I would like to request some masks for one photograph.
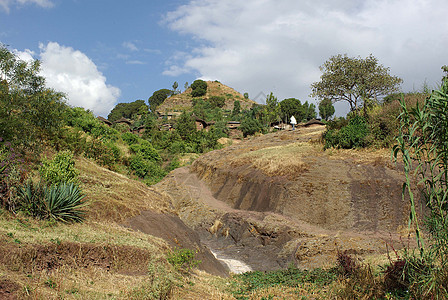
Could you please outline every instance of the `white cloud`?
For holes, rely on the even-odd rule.
[[[125,42],[121,45],[125,48],[126,48],[131,51],[139,51],[138,47],[134,44],[136,43],[130,42]]]
[[[170,28],[184,35],[192,36],[197,45],[190,55],[168,61],[164,74],[177,76],[183,73],[199,72],[201,77],[218,79],[242,92],[248,92],[253,98],[260,92],[267,94],[271,91],[281,99],[289,97],[296,97],[303,101],[309,100],[310,84],[319,80],[321,73],[318,68],[332,55],[348,53],[348,55],[365,57],[372,53],[385,66],[390,68],[391,74],[401,76],[404,80],[403,91],[419,89],[426,78],[431,86],[439,82],[442,75],[440,67],[447,63],[446,49],[448,48],[448,19],[445,14],[448,9],[448,2],[444,0],[344,0],[329,1],[321,0],[285,0],[281,1],[269,0],[229,0],[225,1],[211,0],[192,0],[187,4],[179,7],[165,16],[164,23]]]
[[[104,76],[97,68],[93,61],[83,53],[70,47],[62,46],[55,42],[50,42],[46,45],[40,44],[41,53],[40,55],[42,63],[42,74],[46,79],[47,86],[67,94],[69,104],[73,106],[80,106],[91,110],[98,115],[107,115],[114,106],[121,92],[118,88],[107,84]]]
[[[54,7],[54,3],[50,0],[0,0],[0,7],[7,13],[11,12],[10,11],[12,5],[17,6],[21,5],[21,6],[29,4],[35,4],[41,7],[48,8]]]

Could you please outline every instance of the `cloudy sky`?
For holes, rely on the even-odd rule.
[[[319,67],[334,54],[366,57],[371,53],[394,74],[404,79],[403,92],[420,90],[425,82],[432,88],[438,84],[442,75],[441,66],[448,64],[448,0],[265,0],[154,0],[150,1],[70,0],[0,0],[0,41],[25,59],[30,57],[42,60],[42,73],[47,79],[47,85],[67,94],[70,105],[91,109],[98,115],[106,116],[116,103],[148,98],[155,91],[162,88],[170,88],[175,80],[182,87],[198,78],[218,80],[242,93],[249,92],[250,98],[262,103],[266,94],[273,92],[280,100],[291,97],[314,102],[309,96],[311,83],[318,81],[321,74]],[[345,114],[345,108],[338,104],[337,109],[339,115]]]

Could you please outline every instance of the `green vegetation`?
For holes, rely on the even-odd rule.
[[[322,119],[326,120],[326,121],[334,115],[335,111],[335,109],[330,99],[329,99],[326,98],[321,101],[320,101],[318,106],[319,110],[319,115],[320,115]]]
[[[413,109],[409,109],[404,100],[401,101],[400,130],[397,140],[398,144],[394,148],[394,156],[396,160],[400,152],[403,161],[406,180],[403,186],[403,197],[409,196],[411,209],[410,222],[414,226],[420,253],[407,253],[405,268],[410,293],[413,298],[433,298],[440,299],[448,297],[448,204],[448,123],[446,117],[448,113],[448,79],[443,78],[441,88],[433,92],[425,101],[422,107],[418,105]],[[425,247],[419,222],[424,217],[417,214],[418,204],[413,188],[414,184],[412,178],[413,173],[418,176],[422,196],[421,199],[429,211],[429,215],[425,219],[424,226],[430,237],[429,245]]]
[[[71,182],[76,183],[77,181],[79,172],[75,168],[75,163],[73,155],[70,151],[61,151],[55,155],[55,157],[51,160],[44,158],[42,161],[42,165],[39,170],[40,176],[47,184],[51,185],[55,185],[60,184],[64,182],[67,183]]]
[[[205,81],[198,79],[199,80],[195,80],[191,85],[192,91],[191,93],[192,97],[198,97],[203,96],[206,94],[207,90],[207,84]]]
[[[173,248],[167,255],[167,260],[176,270],[186,272],[192,271],[190,270],[196,266],[201,262],[197,260],[195,258],[195,253],[193,250],[185,248],[181,249],[177,248]]]
[[[368,126],[364,117],[358,116],[354,116],[349,120],[348,124],[340,129],[330,129],[325,132],[323,136],[325,142],[324,149],[330,148],[330,147],[347,149],[356,148],[361,148],[366,146],[366,138],[369,132]]]
[[[155,111],[159,105],[161,105],[166,99],[168,97],[172,95],[172,91],[168,89],[161,89],[159,90],[154,92],[152,96],[148,98],[149,107],[152,112],[156,112]]]
[[[136,114],[140,114],[145,111],[148,111],[148,106],[146,105],[144,100],[136,100],[136,101],[128,103],[120,103],[115,106],[109,114],[108,116],[108,120],[112,122],[113,122],[119,119],[124,118],[130,119],[131,118]]]
[[[377,102],[380,97],[397,91],[398,87],[402,82],[402,79],[389,75],[389,69],[381,65],[375,57],[371,55],[363,59],[359,57],[353,58],[341,54],[333,56],[320,67],[322,72],[321,81],[311,84],[312,91],[311,96],[322,100],[329,99],[333,102],[342,101],[348,102],[352,112],[357,110],[363,106],[365,115],[368,107]]]

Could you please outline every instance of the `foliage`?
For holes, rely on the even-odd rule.
[[[348,125],[343,127],[339,130],[332,129],[328,130],[324,133],[323,137],[325,141],[324,149],[327,149],[331,147],[347,149],[364,147],[366,144],[366,138],[369,132],[367,124],[364,118],[360,116],[354,116],[349,120]]]
[[[161,105],[168,97],[172,95],[172,91],[168,89],[162,89],[155,91],[151,97],[148,100],[149,107],[152,112],[156,112],[155,111],[159,105]]]
[[[315,104],[311,103],[308,103],[308,101],[304,101],[306,102],[302,105],[304,112],[305,116],[303,120],[306,121],[308,121],[316,118],[317,114],[316,113],[316,108]]]
[[[101,138],[116,140],[118,132],[114,129],[111,128],[96,118],[91,111],[85,109],[80,107],[66,109],[64,113],[64,118],[66,125],[70,126],[89,134],[96,138],[103,137]]]
[[[91,158],[103,166],[113,169],[116,162],[118,162],[116,149],[113,143],[109,143],[97,138],[98,139],[92,139],[88,141],[87,140],[85,153],[86,157]]]
[[[123,141],[127,143],[128,145],[132,145],[138,143],[138,139],[139,140],[138,136],[134,134],[129,132],[126,132],[121,135]]]
[[[299,100],[295,98],[288,98],[283,100],[279,103],[280,107],[281,118],[284,122],[288,123],[290,119],[291,116],[294,116],[299,122],[304,119],[305,119],[305,112],[300,101],[301,100]]]
[[[159,154],[149,141],[145,140],[140,140],[140,143],[131,145],[130,148],[131,151],[136,154],[140,154],[144,159],[152,161],[157,162],[161,161],[161,158]]]
[[[135,115],[139,114],[142,112],[148,111],[148,106],[146,105],[144,100],[136,100],[136,101],[128,103],[118,103],[111,111],[108,116],[108,120],[112,122],[119,120],[121,118],[133,119]]]
[[[392,149],[395,160],[401,154],[404,165],[405,179],[403,186],[403,198],[408,194],[411,208],[410,213],[410,224],[414,226],[418,245],[420,250],[418,260],[424,261],[424,265],[431,266],[431,273],[418,276],[413,281],[422,286],[420,297],[436,298],[448,296],[448,289],[446,284],[448,263],[448,156],[448,105],[448,80],[443,78],[441,88],[433,92],[426,100],[423,106],[417,105],[416,109],[409,110],[404,100],[401,101],[400,130],[397,140],[398,144]],[[421,232],[413,188],[412,175],[417,175],[423,200],[429,212],[425,225],[430,235],[431,242],[425,250]],[[445,278],[445,283],[441,280]]]
[[[239,100],[235,100],[233,106],[232,115],[232,119],[235,120],[235,121],[240,119],[241,109],[241,104]]]
[[[45,87],[45,81],[43,77],[39,75],[40,69],[40,64],[38,60],[28,63],[19,59],[5,47],[0,46],[0,73],[2,77],[0,80],[0,136],[6,140],[10,141],[15,144],[32,149],[36,152],[42,144],[42,140],[46,140],[55,136],[61,126],[62,120],[62,115],[66,107],[63,94],[54,91]]]
[[[191,140],[191,139],[196,131],[196,126],[195,121],[191,114],[188,113],[184,111],[179,117],[176,124],[176,130],[182,139],[187,140]]]
[[[333,56],[319,68],[322,72],[321,81],[311,84],[312,91],[311,96],[322,100],[329,99],[333,102],[344,101],[348,102],[352,111],[356,110],[363,104],[365,112],[367,108],[372,102],[376,102],[379,97],[397,91],[398,87],[402,82],[402,79],[389,75],[389,69],[378,63],[378,59],[371,55],[363,59],[359,57],[354,58],[339,54],[340,55]]]
[[[56,154],[53,159],[44,158],[41,167],[39,168],[39,172],[43,180],[50,185],[56,185],[64,182],[68,182],[77,183],[78,179],[79,172],[75,169],[75,163],[73,154],[69,151],[61,151]]]
[[[211,96],[209,100],[212,105],[212,107],[216,107],[221,108],[225,105],[225,98],[222,96]]]
[[[241,123],[241,124],[239,128],[243,133],[244,137],[246,137],[249,135],[253,135],[257,132],[261,132],[263,131],[263,127],[261,123],[257,119],[246,117]]]
[[[333,116],[335,112],[335,109],[330,99],[325,98],[321,101],[320,101],[318,106],[319,110],[319,114],[322,119],[327,120]]]
[[[248,298],[254,290],[275,286],[297,287],[298,284],[310,283],[314,283],[320,287],[327,286],[338,278],[335,269],[326,270],[318,268],[311,270],[301,270],[295,267],[290,267],[283,270],[263,272],[260,271],[248,272],[234,276],[234,284],[237,288],[232,289],[233,295],[238,299],[248,299]]]
[[[266,97],[265,115],[266,117],[266,125],[269,125],[275,122],[281,121],[280,116],[280,106],[277,97],[274,96],[272,92]]]
[[[180,248],[175,248],[167,253],[167,260],[176,270],[181,271],[189,271],[200,263],[200,261],[196,260],[195,257],[195,251],[186,248],[178,249]]]
[[[198,79],[199,80],[195,80],[191,85],[192,91],[191,93],[192,97],[199,97],[205,95],[207,90],[207,82],[206,82],[202,80]]]
[[[16,209],[24,212],[36,218],[43,219],[50,219],[65,222],[78,222],[82,221],[84,212],[82,208],[87,204],[82,201],[84,197],[79,187],[73,183],[61,183],[49,187],[41,182],[37,183],[37,184],[29,180],[24,186],[19,188],[17,198]]]
[[[246,91],[243,95],[244,97],[244,99],[249,99],[249,95]]]

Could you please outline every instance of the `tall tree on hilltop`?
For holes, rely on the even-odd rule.
[[[162,89],[155,91],[151,97],[148,100],[149,107],[152,112],[156,112],[155,111],[159,105],[161,105],[168,97],[172,95],[172,91],[168,89]]]
[[[312,91],[311,96],[316,97],[321,100],[329,98],[332,102],[345,101],[349,103],[351,111],[356,111],[360,106],[364,106],[364,113],[366,114],[367,108],[370,104],[378,100],[379,97],[398,91],[398,87],[403,82],[400,78],[389,74],[389,69],[379,64],[378,59],[371,55],[364,59],[357,57],[354,58],[339,54],[340,55],[333,56],[320,67],[322,73],[321,80],[311,85]]]

